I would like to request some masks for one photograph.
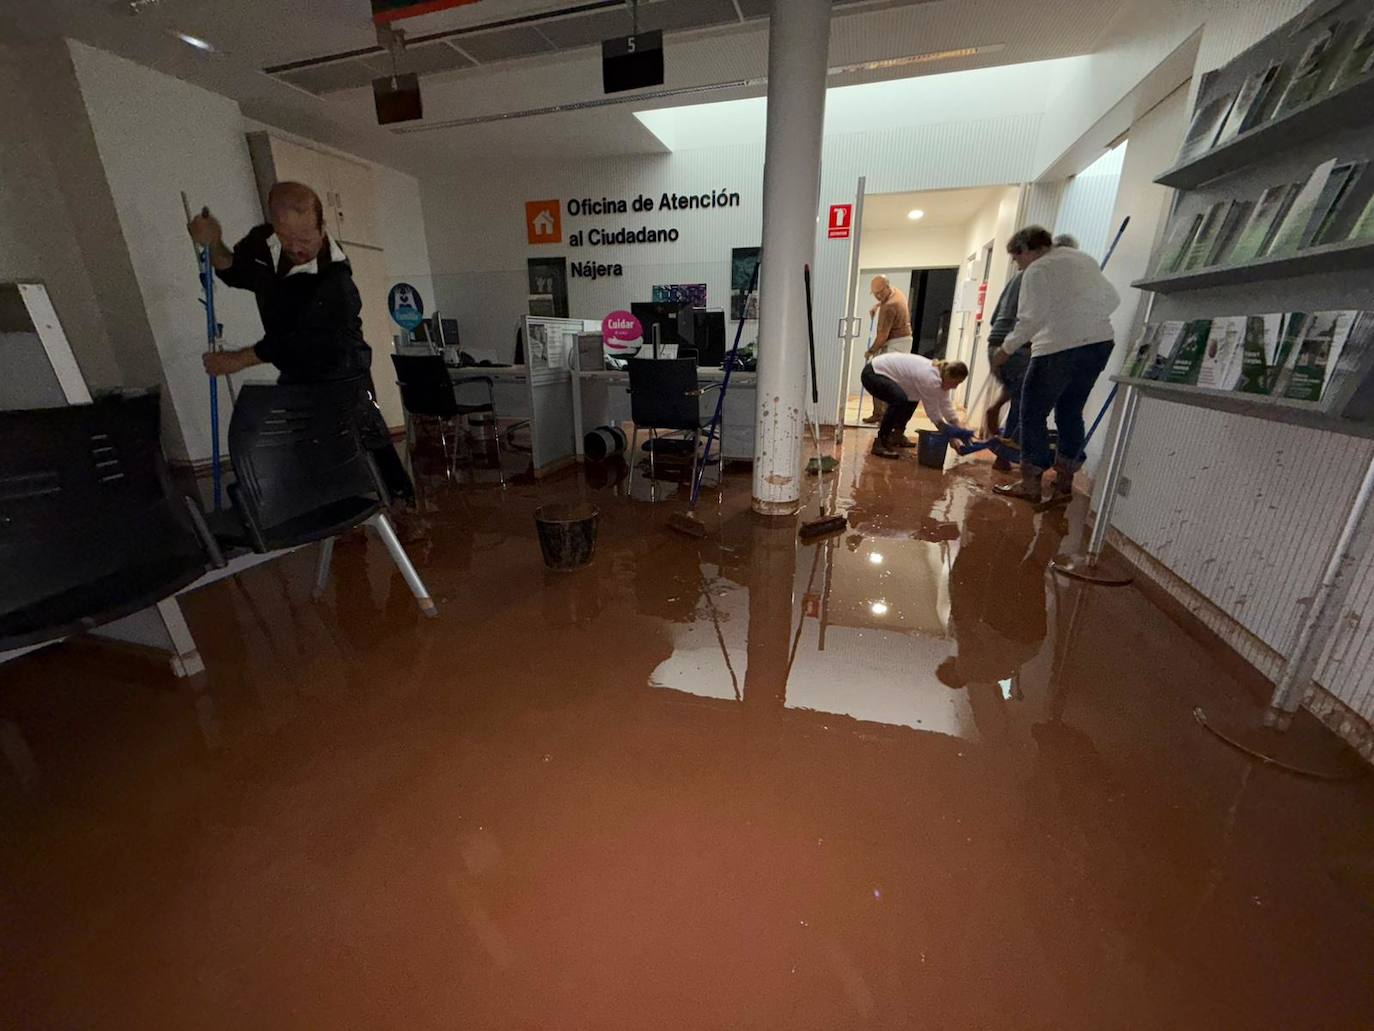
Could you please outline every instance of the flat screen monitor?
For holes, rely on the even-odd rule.
[[[680,302],[632,302],[630,311],[640,321],[644,333],[641,354],[646,357],[652,355],[654,342],[653,326],[659,326],[659,345],[681,345],[684,341],[683,333],[685,323],[681,316],[691,311],[690,305]]]
[[[445,318],[440,319],[441,346],[460,346],[458,323],[457,319]]]
[[[680,316],[681,334],[687,344],[697,352],[698,366],[705,368],[718,368],[723,365],[725,357],[725,326],[723,310],[716,309],[694,308]]]

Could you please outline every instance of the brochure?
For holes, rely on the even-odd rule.
[[[1231,201],[1220,201],[1211,205],[1204,214],[1201,224],[1179,267],[1180,270],[1191,270],[1205,266],[1216,244]]]
[[[1182,321],[1166,321],[1160,324],[1153,343],[1153,350],[1140,376],[1145,379],[1156,380],[1165,380],[1187,324]]]
[[[1240,380],[1236,388],[1242,392],[1253,394],[1268,395],[1271,380],[1269,371],[1274,365],[1284,318],[1282,313],[1247,316],[1245,333],[1242,343],[1242,356]]]
[[[1299,249],[1304,249],[1322,241],[1325,236],[1331,233],[1340,215],[1344,203],[1360,180],[1366,166],[1362,163],[1351,162],[1336,166],[1330,174],[1318,199],[1299,244]]]
[[[1196,385],[1213,389],[1233,390],[1239,381],[1243,355],[1242,345],[1247,321],[1245,315],[1212,319],[1203,356],[1199,365]]]
[[[1171,227],[1161,248],[1159,261],[1155,269],[1155,274],[1168,274],[1178,270],[1203,222],[1204,214],[1199,214],[1194,216],[1177,218]]]
[[[1357,30],[1351,49],[1347,52],[1329,88],[1334,91],[1342,89],[1374,70],[1374,15],[1370,15]]]
[[[1332,22],[1321,29],[1311,40],[1295,66],[1293,75],[1276,108],[1275,117],[1280,117],[1307,103],[1317,96],[1331,68],[1337,31],[1339,27],[1339,22]]]
[[[1186,162],[1213,148],[1220,131],[1232,107],[1235,97],[1231,92],[1216,97],[1198,105],[1178,159],[1179,164]]]
[[[1267,251],[1268,255],[1280,256],[1296,253],[1300,246],[1328,179],[1337,165],[1337,159],[1333,158],[1317,166],[1295,196]]]
[[[1226,212],[1213,245],[1205,262],[1209,266],[1230,263],[1230,255],[1239,237],[1241,229],[1246,223],[1254,207],[1254,201],[1233,201]]]
[[[1193,385],[1197,383],[1200,367],[1206,352],[1212,320],[1208,319],[1197,319],[1185,324],[1180,340],[1171,359],[1166,380],[1171,383]]]
[[[1235,102],[1216,140],[1216,145],[1221,146],[1265,120],[1271,101],[1275,99],[1275,85],[1279,80],[1282,64],[1274,64],[1249,76],[1238,92]]]
[[[1293,371],[1283,395],[1286,399],[1313,402],[1320,401],[1324,390],[1340,358],[1341,352],[1358,312],[1354,311],[1327,311],[1314,313],[1309,320],[1294,363]]]
[[[1244,263],[1264,256],[1271,241],[1299,188],[1299,184],[1284,184],[1267,189],[1255,206],[1251,215],[1228,254],[1228,261],[1233,264]]]
[[[1293,372],[1294,362],[1310,316],[1302,312],[1285,313],[1281,327],[1278,347],[1270,369],[1271,382],[1269,392],[1271,396],[1283,396]]]

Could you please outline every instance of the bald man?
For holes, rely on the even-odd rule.
[[[866,360],[870,361],[877,356],[885,353],[890,349],[912,351],[913,333],[907,299],[901,292],[892,286],[886,276],[878,275],[873,278],[870,285],[872,294],[877,302],[870,311],[870,317],[876,316],[877,321],[873,342],[865,353]],[[875,397],[873,413],[862,421],[871,424],[881,423],[886,410],[886,403]]]
[[[219,279],[229,286],[254,292],[265,335],[253,347],[205,353],[202,364],[210,375],[226,375],[263,363],[276,366],[282,383],[317,383],[364,376],[371,396],[360,399],[358,422],[363,445],[371,452],[393,499],[414,500],[414,486],[391,442],[390,435],[376,403],[370,376],[372,352],[362,333],[360,298],[346,254],[325,232],[322,203],[313,190],[299,182],[277,182],[268,197],[270,223],[255,227],[230,250],[224,243],[220,223],[209,213],[195,217],[187,228],[195,242],[208,248]]]

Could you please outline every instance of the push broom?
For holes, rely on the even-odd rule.
[[[214,303],[214,271],[210,246],[200,247],[195,244],[199,274],[203,289],[202,303],[206,312],[207,349],[213,353],[219,350],[221,336]],[[222,508],[222,460],[220,444],[219,413],[217,376],[209,375],[209,392],[212,447],[212,497],[214,511],[219,512]],[[187,226],[192,220],[189,203],[184,190],[181,195]],[[226,375],[226,381],[232,405],[234,396],[232,380]],[[209,216],[208,208],[202,208],[202,216]]]
[[[847,516],[837,513],[826,515],[826,498],[823,461],[818,461],[819,480],[818,487],[820,512],[817,519],[803,522],[799,528],[799,538],[804,542],[809,542],[844,531],[847,527]],[[804,273],[812,402],[809,422],[817,458],[821,458],[821,450],[817,411],[819,401],[817,381],[810,267],[808,263],[804,268]]]
[[[741,301],[740,311],[735,338],[725,365],[724,376],[713,417],[708,427],[703,453],[693,483],[687,513],[675,513],[669,517],[667,525],[671,529],[689,536],[703,538],[708,535],[707,527],[694,515],[696,510],[713,440],[720,436],[725,400],[732,372],[736,364],[743,329],[747,314],[748,300],[757,286],[761,261],[755,261],[748,289]],[[721,438],[718,457],[722,472],[724,468],[723,443]]]

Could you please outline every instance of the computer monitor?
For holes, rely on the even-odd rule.
[[[697,352],[698,367],[719,368],[725,361],[725,326],[723,310],[716,309],[694,308],[678,317],[685,343]]]
[[[631,302],[631,312],[642,324],[644,335],[640,355],[646,357],[652,356],[654,344],[653,326],[659,327],[659,345],[681,345],[684,341],[685,320],[681,316],[691,310],[690,305],[683,302]]]
[[[456,319],[444,317],[440,319],[440,346],[451,346],[460,347],[458,323]]]

